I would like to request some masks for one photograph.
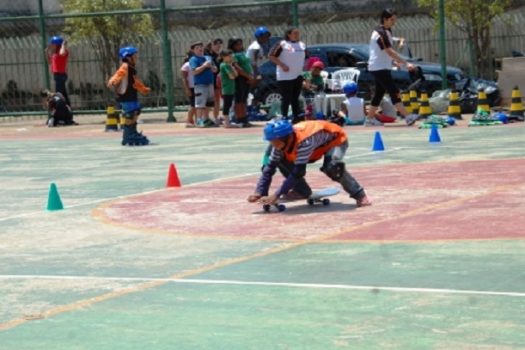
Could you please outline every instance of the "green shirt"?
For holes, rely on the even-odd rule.
[[[244,52],[239,52],[234,54],[234,60],[240,67],[246,73],[251,75],[253,71],[249,57],[247,57],[245,52],[243,51]]]
[[[232,79],[229,77],[229,73],[233,73],[234,68],[229,64],[224,63],[220,63],[220,74],[222,89],[222,94],[225,95],[234,95],[235,93],[235,79]]]
[[[322,76],[321,75],[317,76],[312,76],[311,71],[305,71],[303,74],[303,76],[304,80],[308,80],[312,83],[311,84],[318,86],[318,90],[322,90],[324,86],[324,81]]]

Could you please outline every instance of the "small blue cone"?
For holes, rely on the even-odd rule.
[[[383,151],[385,150],[384,145],[382,140],[381,135],[379,131],[376,131],[375,135],[374,140],[372,151]]]
[[[438,129],[436,125],[432,125],[429,138],[429,142],[432,143],[437,143],[441,142],[441,139],[439,134]]]
[[[62,210],[63,209],[63,205],[55,183],[51,183],[49,191],[47,210],[50,211]]]

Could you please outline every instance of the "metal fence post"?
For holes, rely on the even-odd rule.
[[[442,77],[442,89],[446,89],[448,85],[446,61],[446,46],[445,23],[445,19],[444,0],[439,0],[439,30],[440,52],[441,75]]]
[[[44,74],[43,79],[44,77],[44,83],[46,88],[50,89],[50,78],[48,65],[47,58],[45,50],[47,46],[47,42],[45,26],[45,22],[43,6],[43,0],[38,0],[39,10],[39,26],[41,38],[41,42],[42,48],[41,53],[42,63]]]
[[[168,36],[167,19],[167,15],[165,3],[165,0],[161,0],[160,2],[161,10],[160,8],[161,25],[163,53],[164,66],[164,70],[166,79],[166,94],[168,111],[168,115],[167,122],[176,122],[176,118],[174,117],[173,80],[173,76],[171,58],[171,46],[170,41]]]
[[[292,0],[292,15],[293,25],[294,27],[298,27],[299,26],[298,13],[298,5],[297,0]]]

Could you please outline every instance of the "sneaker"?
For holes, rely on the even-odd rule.
[[[47,126],[49,127],[53,127],[55,126],[54,122],[54,118],[49,118],[47,122]]]
[[[370,206],[372,205],[372,199],[371,201],[370,196],[369,198],[365,192],[364,196],[357,200],[356,201],[357,207],[361,207]]]
[[[410,126],[412,125],[418,120],[419,116],[420,115],[414,114],[410,114],[406,116],[405,119],[406,124]]]
[[[364,126],[381,126],[384,124],[380,122],[380,121],[375,118],[366,118],[365,121]]]
[[[205,119],[203,122],[203,127],[216,127],[216,124],[210,119]]]
[[[242,121],[242,125],[245,129],[247,127],[253,127],[253,123],[252,125],[249,121],[244,121],[243,123]]]

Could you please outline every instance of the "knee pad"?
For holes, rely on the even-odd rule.
[[[331,163],[327,166],[322,168],[321,169],[328,177],[335,181],[339,181],[343,176],[345,171],[345,163],[341,162],[337,162],[339,163]]]

